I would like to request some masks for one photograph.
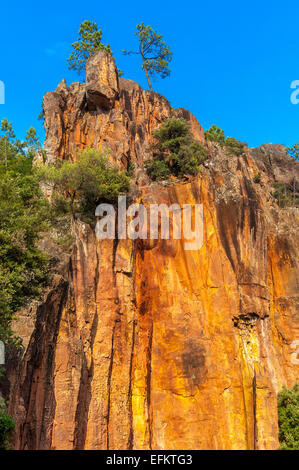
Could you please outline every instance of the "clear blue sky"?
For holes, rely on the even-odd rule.
[[[103,31],[103,42],[111,45],[118,67],[124,70],[125,77],[138,81],[143,87],[147,86],[138,58],[122,56],[121,50],[136,47],[134,33],[136,24],[142,21],[162,33],[173,52],[171,77],[154,82],[154,89],[167,97],[173,107],[184,107],[193,112],[205,129],[214,123],[224,129],[226,134],[247,142],[252,146],[258,146],[265,142],[280,143],[290,145],[299,140],[299,105],[292,105],[290,99],[291,92],[290,85],[293,80],[299,80],[299,40],[298,27],[299,1],[255,0],[245,2],[225,0],[203,1],[152,0],[148,2],[115,0],[111,2],[54,0],[47,2],[35,1],[19,2],[1,2],[1,16],[0,39],[1,48],[0,79],[6,83],[6,104],[0,106],[0,118],[7,117],[13,124],[19,138],[23,137],[26,130],[32,125],[36,127],[40,136],[44,138],[42,126],[37,117],[41,109],[42,96],[47,91],[54,90],[63,77],[70,83],[78,80],[77,75],[67,70],[67,58],[70,52],[70,46],[77,38],[80,23],[85,19],[94,20]]]

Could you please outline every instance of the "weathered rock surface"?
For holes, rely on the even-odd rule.
[[[133,81],[117,78],[114,64],[102,54],[89,63],[87,85],[61,83],[55,92],[45,94],[46,136],[47,158],[76,158],[77,149],[110,145],[114,160],[124,167],[131,161],[135,164],[140,193],[139,200],[146,206],[151,203],[203,204],[204,218],[203,247],[195,251],[184,251],[183,240],[134,241],[128,240],[97,240],[92,229],[79,221],[75,226],[75,250],[63,265],[36,311],[28,346],[22,358],[10,364],[10,386],[7,392],[10,399],[10,410],[17,422],[15,438],[16,449],[273,449],[278,447],[276,394],[284,385],[291,386],[299,379],[299,366],[294,361],[293,341],[299,339],[298,228],[298,208],[279,209],[271,195],[274,179],[286,181],[298,174],[298,164],[287,156],[280,146],[266,145],[237,157],[227,154],[215,144],[209,144],[210,157],[202,173],[192,180],[159,184],[145,184],[138,177],[145,159],[149,158],[153,130],[171,114],[182,115],[189,120],[195,137],[204,142],[202,128],[193,116],[185,110],[172,110],[166,99],[155,93],[144,91]],[[261,184],[253,184],[253,176],[261,172]],[[22,337],[23,322],[15,327]]]

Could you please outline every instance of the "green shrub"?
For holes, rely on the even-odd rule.
[[[274,185],[275,190],[272,194],[276,199],[279,206],[283,208],[283,207],[296,206],[299,204],[299,199],[297,195],[289,189],[287,185],[281,182],[275,182]]]
[[[284,388],[278,395],[278,412],[279,432],[280,450],[299,450],[299,387],[297,383],[293,388],[289,389]]]
[[[176,154],[171,154],[169,157],[169,161],[171,165],[171,170],[176,176],[181,177],[185,175],[195,175],[200,172],[201,165],[208,157],[208,151],[202,145],[195,141],[190,142],[192,143],[182,145]]]
[[[53,166],[44,166],[37,169],[37,174],[40,181],[54,187],[53,199],[55,204],[58,204],[66,213],[70,212],[74,218],[81,216],[88,222],[94,219],[94,212],[96,207],[99,202],[108,202],[115,203],[120,193],[128,192],[130,183],[130,178],[122,171],[117,167],[110,164],[107,153],[92,149],[87,149],[78,155],[77,161],[63,161],[58,162]]]
[[[147,174],[154,180],[168,179],[172,175],[179,177],[186,175],[195,175],[201,170],[201,165],[208,157],[208,151],[198,142],[193,138],[188,125],[184,119],[170,118],[161,124],[161,125],[153,134],[157,142],[154,147],[154,156],[153,160],[146,162]]]
[[[10,448],[9,441],[9,437],[10,439],[11,435],[15,428],[15,423],[11,417],[7,414],[6,408],[4,400],[0,397],[0,450],[6,450]]]
[[[227,137],[225,141],[225,146],[228,150],[230,154],[235,154],[233,155],[239,156],[244,152],[245,148],[245,144],[239,141],[233,137]]]
[[[217,142],[222,146],[223,146],[225,142],[225,138],[224,131],[220,128],[213,124],[209,129],[204,132],[206,140],[208,141]]]
[[[244,152],[246,144],[239,141],[233,137],[229,137],[225,138],[224,131],[218,127],[214,123],[209,129],[205,131],[205,137],[207,141],[218,142],[222,147],[225,146],[231,155],[232,154],[239,156]]]
[[[261,182],[261,173],[259,172],[256,174],[255,174],[253,179],[254,183],[258,184],[259,183]]]
[[[147,171],[148,174],[153,181],[162,180],[167,180],[171,174],[170,169],[166,161],[162,160],[147,160],[145,164]]]
[[[11,146],[9,157],[0,167],[0,313],[0,340],[7,342],[18,342],[10,328],[10,324],[14,313],[29,300],[38,296],[47,279],[48,257],[37,248],[40,232],[48,230],[49,224],[49,204],[44,198],[32,169],[32,159],[18,153],[18,148]]]
[[[177,152],[180,148],[182,144],[189,143],[191,136],[189,127],[187,123],[184,119],[174,118],[174,117],[168,119],[162,123],[160,127],[154,131],[153,136],[158,142],[157,148],[161,151],[173,152],[173,153]]]

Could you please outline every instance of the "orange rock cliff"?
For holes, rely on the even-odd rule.
[[[9,399],[9,411],[16,421],[15,448],[20,449],[273,449],[278,448],[277,394],[283,385],[291,386],[299,380],[299,367],[293,342],[299,339],[298,292],[298,208],[278,208],[272,194],[274,181],[289,183],[298,173],[298,163],[287,155],[283,146],[266,144],[256,149],[248,149],[239,157],[230,155],[217,144],[205,142],[203,130],[193,115],[185,109],[173,109],[165,98],[156,93],[142,90],[136,82],[118,77],[113,58],[101,51],[87,61],[86,84],[73,83],[68,87],[63,80],[54,92],[47,93],[44,98],[47,160],[75,158],[79,149],[109,147],[114,161],[123,168],[133,164],[132,197],[146,205],[153,203],[203,204],[203,245],[200,250],[186,251],[181,240],[97,240],[93,228],[78,220],[73,252],[53,254],[53,279],[40,302],[34,302],[19,314],[13,328],[23,339],[25,349],[22,356],[10,358],[4,395]],[[152,132],[169,116],[184,117],[189,123],[194,137],[208,147],[209,157],[199,175],[187,180],[151,183],[144,169],[144,161],[151,158]],[[256,173],[261,173],[261,184],[254,184],[253,179]]]

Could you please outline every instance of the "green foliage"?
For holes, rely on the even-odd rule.
[[[110,54],[113,54],[108,43],[106,46],[102,43],[102,31],[97,29],[99,28],[96,23],[88,21],[81,22],[79,33],[78,41],[72,44],[73,51],[68,59],[69,67],[67,68],[77,71],[80,75],[85,69],[87,60],[95,53],[100,50],[104,50]]]
[[[182,145],[190,141],[190,130],[187,122],[183,119],[174,118],[170,118],[165,121],[162,124],[158,129],[154,131],[153,136],[158,142],[158,149],[169,151],[173,153],[178,151]]]
[[[39,187],[37,178],[34,174],[32,168],[33,154],[24,154],[23,149],[28,144],[28,140],[22,143],[14,139],[15,135],[10,125],[5,125],[8,132],[5,137],[10,137],[6,145],[2,145],[4,140],[0,139],[0,339],[6,343],[18,341],[14,338],[10,325],[13,315],[26,301],[39,295],[41,289],[46,281],[46,275],[48,259],[37,247],[40,232],[48,228],[48,203],[44,198]],[[35,131],[31,130],[28,135],[37,138]]]
[[[194,140],[190,140],[190,142],[181,145],[177,153],[170,153],[169,160],[172,172],[175,176],[182,177],[186,175],[195,175],[201,171],[201,165],[208,157],[208,151],[200,144]]]
[[[244,153],[245,148],[245,144],[239,141],[233,137],[227,137],[224,144],[227,149],[228,149],[229,153],[234,155],[239,156],[243,153]]]
[[[287,147],[287,152],[290,156],[294,158],[298,161],[299,161],[299,142],[298,142],[292,147]]]
[[[278,410],[279,432],[280,450],[299,450],[299,387],[297,383],[293,388],[289,389],[285,388],[279,393],[278,398]]]
[[[12,127],[11,123],[6,119],[8,118],[4,118],[1,123],[1,125],[0,129],[8,141],[9,141],[13,140],[16,136],[12,128]]]
[[[217,142],[222,146],[223,146],[225,142],[225,138],[224,131],[218,127],[214,124],[209,128],[209,129],[204,132],[206,140],[208,141]]]
[[[232,154],[239,156],[244,152],[246,144],[239,141],[233,137],[229,137],[225,138],[224,131],[218,127],[214,123],[209,129],[205,131],[205,137],[207,141],[218,142],[222,147],[225,146],[231,155]]]
[[[134,164],[130,161],[129,161],[127,166],[126,173],[129,178],[132,178],[133,177],[135,168]]]
[[[142,23],[136,26],[137,30],[135,34],[137,36],[139,43],[139,51],[128,51],[124,50],[123,53],[127,55],[134,54],[139,54],[142,59],[142,69],[145,71],[150,90],[152,90],[152,84],[151,86],[150,76],[154,77],[159,76],[163,79],[170,75],[169,63],[172,61],[172,53],[169,47],[164,41],[162,35],[153,30],[151,26],[147,26]]]
[[[0,129],[2,136],[0,142],[0,144],[1,160],[5,162],[6,166],[11,152],[11,142],[16,136],[12,128],[12,127],[11,123],[6,119],[8,118],[4,118],[1,123]]]
[[[153,134],[157,142],[154,148],[155,151],[153,160],[146,162],[147,171],[152,180],[168,179],[171,174],[177,177],[182,177],[185,175],[195,175],[201,170],[201,165],[208,157],[208,153],[206,149],[192,137],[188,124],[184,119],[170,118],[163,123]]]
[[[253,179],[254,183],[258,184],[259,183],[261,182],[261,173],[259,172],[256,174],[255,174]]]
[[[1,122],[0,131],[0,164],[4,162],[7,167],[9,160],[15,160],[16,153],[33,157],[36,152],[40,147],[39,140],[37,136],[36,131],[33,127],[30,127],[26,134],[24,142],[22,142],[14,137],[16,136],[11,124],[5,117]]]
[[[148,174],[153,181],[160,180],[167,180],[169,177],[171,173],[169,166],[164,160],[148,160],[145,164],[147,171]]]
[[[275,190],[272,194],[276,199],[278,203],[279,207],[298,206],[299,204],[299,199],[295,192],[290,190],[287,185],[281,182],[275,182],[274,185]]]
[[[0,180],[0,310],[0,340],[7,342],[13,341],[13,337],[10,327],[10,323],[13,315],[27,300],[38,296],[46,279],[47,257],[37,247],[37,242],[39,238],[39,232],[47,228],[47,217],[48,205],[41,193],[37,179],[32,173],[29,163],[24,156],[16,156],[16,160],[10,163],[6,172],[1,167]]]
[[[9,439],[11,435],[15,428],[15,423],[11,417],[7,414],[7,412],[4,400],[0,397],[0,450],[8,450],[10,447],[9,443]]]
[[[78,215],[85,216],[85,220],[89,221],[94,219],[94,212],[97,204],[101,201],[105,201],[115,203],[119,194],[129,190],[130,179],[124,171],[120,171],[118,167],[113,166],[109,163],[107,152],[102,152],[92,149],[88,149],[79,154],[77,161],[64,161],[55,166],[45,166],[38,169],[37,172],[39,180],[54,186],[54,204],[59,205],[66,213],[70,212],[75,219]]]
[[[27,132],[25,138],[25,144],[28,150],[31,154],[34,154],[40,147],[39,139],[38,138],[35,128],[34,128],[31,126]]]

